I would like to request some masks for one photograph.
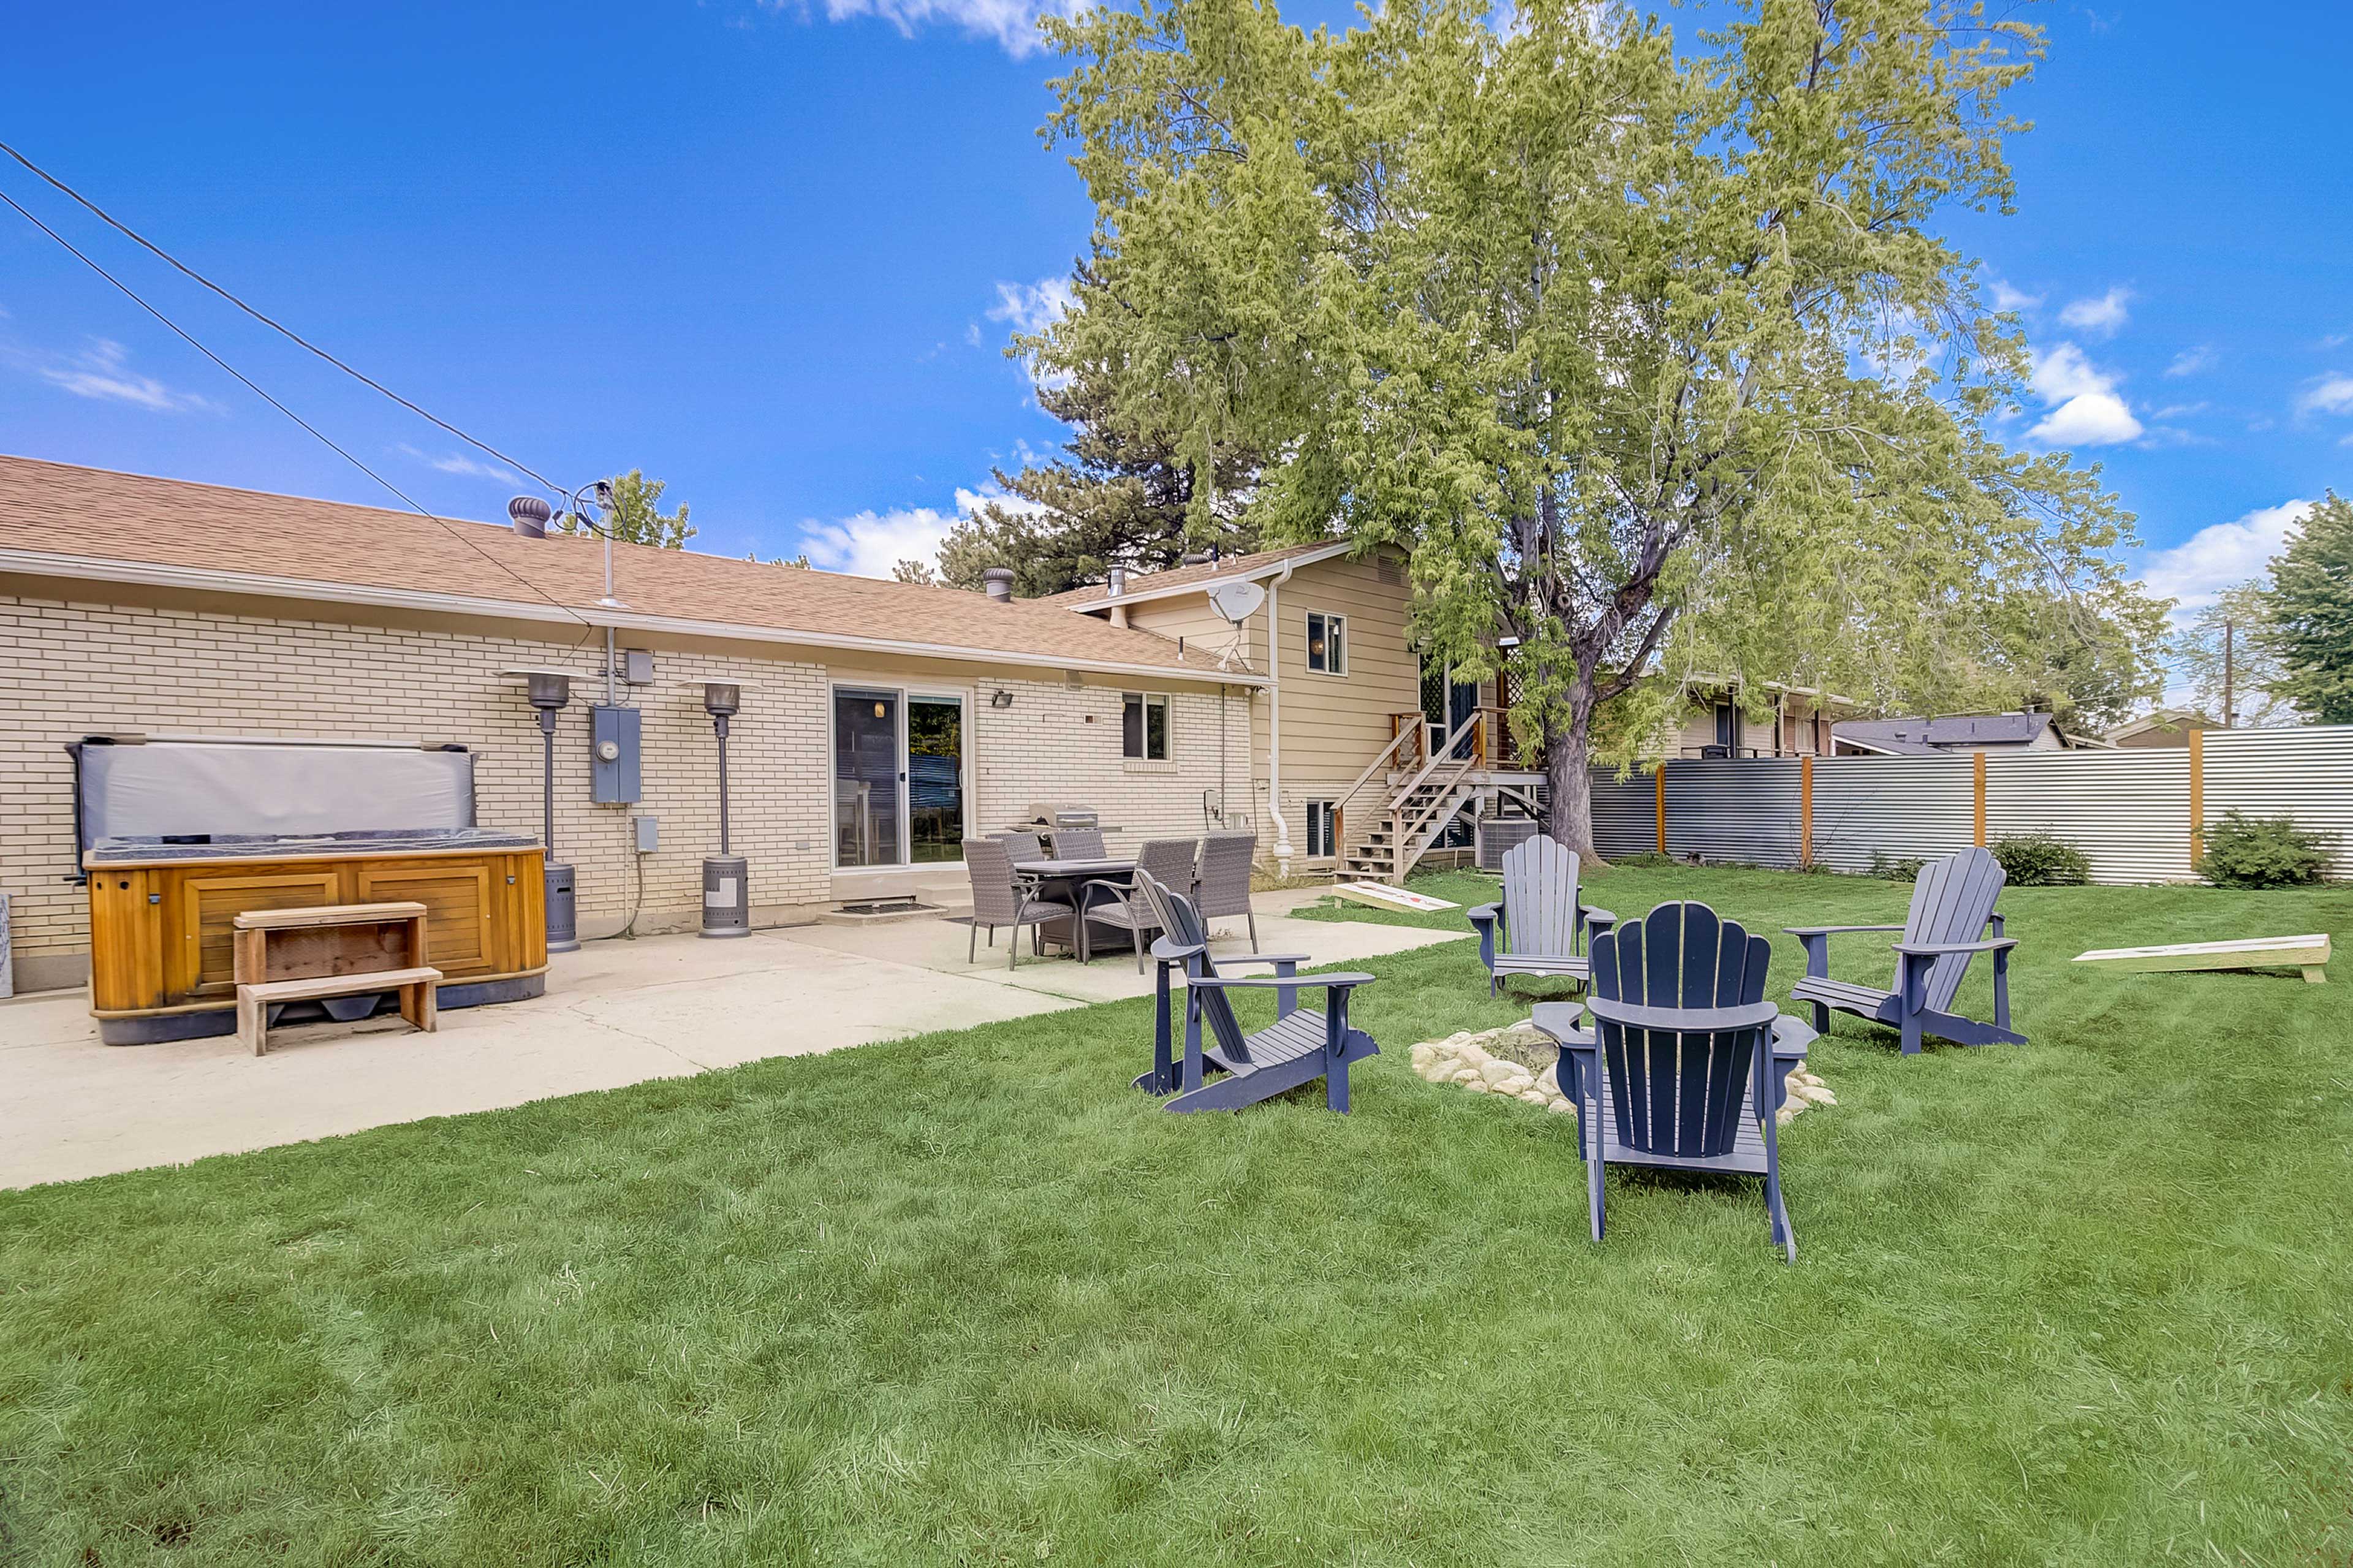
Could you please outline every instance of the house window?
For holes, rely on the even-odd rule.
[[[1339,676],[1345,674],[1345,616],[1309,611],[1305,618],[1306,667],[1310,671]]]
[[[1335,803],[1329,800],[1314,800],[1307,802],[1306,812],[1307,840],[1306,854],[1309,858],[1334,857],[1338,853],[1336,845],[1338,816]]]
[[[1133,693],[1124,693],[1123,736],[1123,756],[1130,760],[1166,761],[1169,757],[1171,699],[1165,695]]]

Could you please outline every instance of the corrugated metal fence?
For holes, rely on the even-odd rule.
[[[2262,817],[2285,815],[2336,835],[2334,875],[2353,878],[2353,726],[2208,732],[2184,749],[2025,752],[1985,755],[1679,761],[1625,777],[1598,770],[1593,780],[1595,843],[1608,858],[1657,852],[1715,861],[1787,867],[1811,859],[1842,871],[1867,871],[1875,858],[1928,858],[2021,834],[2047,832],[2084,852],[2099,883],[2135,883],[2191,879],[2197,831],[2233,809]]]

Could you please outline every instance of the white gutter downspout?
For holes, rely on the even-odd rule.
[[[1268,582],[1266,608],[1269,623],[1268,696],[1270,704],[1269,773],[1270,809],[1275,834],[1274,852],[1279,875],[1287,880],[1291,874],[1291,863],[1294,853],[1282,805],[1281,768],[1279,659],[1279,613],[1277,589],[1293,572],[1296,562],[1285,562],[1278,573]]]

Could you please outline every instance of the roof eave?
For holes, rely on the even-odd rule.
[[[1296,568],[1333,558],[1348,551],[1350,543],[1342,540],[1299,554],[1287,556],[1248,570],[1221,574],[1187,584],[1171,585],[1157,589],[1131,589],[1114,596],[1108,595],[1063,606],[1075,613],[1091,614],[1118,606],[1204,593],[1224,583],[1256,580],[1278,574],[1287,566]]]

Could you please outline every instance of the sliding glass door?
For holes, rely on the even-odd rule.
[[[962,697],[913,693],[890,688],[839,687],[833,694],[835,865],[842,868],[898,867],[913,863],[959,862],[965,831],[965,706]]]
[[[911,852],[913,862],[959,862],[965,831],[964,778],[964,704],[960,698],[908,695],[907,720]]]

